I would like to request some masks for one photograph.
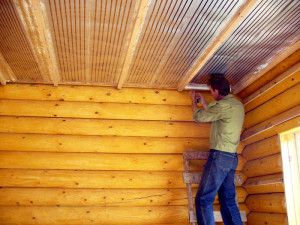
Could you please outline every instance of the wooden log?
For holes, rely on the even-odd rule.
[[[49,225],[61,225],[104,224],[110,225],[125,224],[133,225],[148,224],[175,224],[177,223],[184,224],[188,222],[188,215],[186,206],[159,206],[137,207],[42,207],[34,206],[30,207],[14,206],[10,207],[6,206],[2,206],[0,209],[1,212],[0,217],[0,223],[3,224],[17,225],[21,224],[34,225],[38,224]],[[240,209],[246,209],[246,206],[242,205],[241,204]],[[219,207],[215,207],[216,213],[220,214],[218,210]],[[220,217],[218,217],[218,221],[220,222]]]
[[[4,133],[0,133],[0,150],[9,151],[35,151],[58,152],[91,152],[114,153],[166,153],[172,154],[177,153],[182,153],[188,149],[192,149],[202,151],[208,151],[209,147],[209,142],[208,138],[176,138],[166,137],[162,138],[158,137],[124,137],[102,136],[71,135],[58,135],[36,134],[26,134]]]
[[[271,194],[265,194],[249,195],[246,200],[246,204],[248,208],[251,212],[261,212],[280,213],[286,213],[286,209],[285,198],[284,193],[273,193]]]
[[[86,118],[113,119],[136,120],[155,120],[178,121],[193,121],[192,114],[192,109],[190,106],[168,105],[133,104],[109,103],[81,102],[48,101],[18,100],[0,100],[0,115],[13,116],[26,116],[49,117]]]
[[[183,160],[182,155],[176,154],[121,154],[91,153],[60,153],[38,152],[22,152],[0,151],[0,168],[31,169],[61,169],[94,170],[123,170],[152,171],[150,170],[159,171],[183,171]],[[207,160],[194,160],[191,169],[195,171],[201,171]],[[240,158],[237,170],[241,170],[244,163],[243,157],[238,157]]]
[[[136,189],[143,188],[185,188],[183,181],[181,172],[167,171],[163,172],[161,171],[88,171],[66,170],[36,170],[4,169],[0,169],[0,186],[5,187],[48,187],[71,188],[132,188]],[[237,171],[236,174],[236,185],[241,186],[244,182],[246,177],[241,172]]]
[[[71,119],[47,118],[25,117],[10,117],[2,116],[0,119],[0,132],[19,133],[32,133],[55,134],[89,135],[129,136],[156,137],[208,137],[210,130],[210,124],[205,123],[183,122],[146,121],[111,120],[87,119]]]
[[[73,101],[96,102],[128,103],[154,104],[179,105],[184,105],[191,106],[191,98],[189,92],[178,92],[174,90],[158,90],[150,89],[130,88],[126,88],[119,90],[109,87],[76,86],[68,86],[61,85],[58,87],[54,87],[50,85],[40,85],[18,84],[10,84],[0,88],[0,99],[46,100],[65,101]],[[205,97],[211,101],[212,97],[208,92],[204,92]]]
[[[274,117],[245,130],[241,135],[241,139],[245,145],[247,145],[263,139],[267,138],[284,131],[291,129],[300,125],[300,106],[297,106],[284,112]]]
[[[300,49],[299,49],[285,59],[279,63],[273,68],[267,72],[253,83],[249,85],[243,90],[238,94],[243,99],[249,96],[260,88],[262,87],[269,82],[273,80],[281,74],[285,72],[291,67],[299,62],[300,54]]]
[[[179,205],[187,205],[187,197],[185,189],[82,189],[48,188],[0,188],[0,205],[3,206],[81,206],[107,206],[105,207],[114,206],[120,206],[124,207],[131,206],[156,206]],[[237,195],[237,199],[239,203],[243,203],[246,199],[247,193],[244,188],[238,186],[236,191]],[[198,188],[194,188],[193,191],[194,197]],[[218,200],[216,197],[215,204],[218,204]]]
[[[242,152],[243,157],[248,161],[251,160],[264,157],[278,153],[280,153],[281,150],[279,137],[280,136],[276,135],[269,138],[247,145]]]
[[[294,97],[296,96],[300,96],[300,83],[299,83],[280,94],[271,99],[260,106],[247,113],[245,116],[245,120],[244,124],[245,128],[248,128],[273,117],[283,112],[299,105],[300,105],[300,98]]]
[[[287,215],[282,213],[262,213],[252,212],[248,215],[247,220],[248,218],[247,223],[249,225],[288,225]]]
[[[283,177],[281,173],[277,174],[263,176],[248,178],[244,184],[243,185],[243,186],[246,190],[248,194],[268,193],[283,192],[284,192],[284,188]]]
[[[243,99],[243,102],[245,107],[245,111],[248,112],[253,109],[274,97],[279,94],[284,92],[289,88],[300,82],[300,63],[298,63],[277,77],[249,96],[247,98]]]
[[[249,177],[260,176],[265,175],[278,173],[282,172],[282,160],[281,155],[282,154],[279,153],[265,157],[249,161],[246,162],[243,169],[243,173],[249,178]]]

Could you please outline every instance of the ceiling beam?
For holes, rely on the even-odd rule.
[[[9,81],[15,81],[17,80],[16,77],[13,72],[9,65],[1,53],[0,54],[0,81],[2,85],[6,85],[6,82]]]
[[[243,21],[249,14],[258,2],[257,0],[246,0],[239,8],[229,20],[225,25],[223,29],[221,29],[220,33],[216,36],[214,38],[209,44],[200,56],[196,59],[194,63],[185,75],[184,75],[179,84],[178,89],[180,91],[184,90],[184,88],[197,74],[203,67],[206,63],[213,55],[219,48],[230,36],[234,31]]]
[[[135,16],[135,21],[133,26],[133,30],[131,34],[131,38],[129,42],[129,45],[127,53],[122,70],[118,83],[117,88],[120,89],[122,88],[129,74],[129,71],[133,62],[135,54],[137,50],[137,46],[140,38],[143,31],[144,26],[150,6],[155,1],[149,0],[141,0],[136,4],[134,12]]]
[[[42,75],[44,81],[51,82],[56,86],[57,86],[60,80],[60,73],[58,65],[58,62],[54,48],[54,45],[50,29],[50,25],[46,10],[46,5],[44,0],[14,0],[14,5],[17,10],[19,17],[27,38],[29,42],[34,56],[37,62]]]
[[[265,74],[269,71],[286,58],[295,52],[300,49],[300,40],[293,44],[283,50],[279,51],[264,68],[259,71],[255,71],[246,75],[236,83],[233,87],[233,92],[236,94],[240,92],[248,86],[254,82]]]

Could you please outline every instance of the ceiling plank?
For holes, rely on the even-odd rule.
[[[17,80],[15,75],[7,62],[1,53],[0,54],[0,81],[2,85],[6,85],[6,83],[8,80],[15,81]]]
[[[184,33],[185,30],[191,21],[194,11],[190,9],[184,17],[181,23],[176,31],[174,36],[171,41],[163,57],[160,61],[160,62],[155,71],[154,74],[151,79],[150,84],[151,87],[156,83],[159,76],[160,76],[163,69],[175,48],[176,44],[177,44]],[[198,2],[194,1],[191,6],[190,8],[197,8],[197,4],[199,4]]]
[[[180,91],[184,90],[184,88],[197,74],[203,67],[206,63],[213,55],[219,48],[229,37],[234,31],[241,23],[251,11],[255,6],[258,2],[257,0],[247,0],[241,5],[236,13],[229,20],[221,31],[207,47],[191,67],[188,72],[184,75],[179,84],[178,89]]]
[[[87,1],[87,10],[88,14],[87,23],[88,28],[87,37],[85,44],[85,48],[87,49],[86,60],[85,70],[86,72],[85,76],[87,85],[88,84],[91,84],[92,66],[92,56],[93,41],[92,39],[93,37],[92,32],[93,34],[93,29],[92,29],[95,22],[95,12],[94,7],[96,7],[95,4],[95,0],[89,0],[91,1]]]
[[[147,16],[150,6],[155,1],[149,0],[140,0],[140,2],[136,4],[135,15],[136,15],[132,33],[131,36],[127,53],[122,70],[118,83],[117,88],[120,89],[122,88],[129,74],[129,71],[133,62],[135,54],[137,50],[137,46],[142,33]]]
[[[17,9],[20,20],[25,32],[25,34],[29,42],[33,53],[44,80],[52,82],[56,87],[60,80],[60,74],[57,57],[54,49],[54,45],[50,28],[50,24],[48,16],[47,18],[46,6],[44,0],[29,0],[25,1],[21,0],[14,0],[14,5]]]
[[[236,94],[240,92],[245,88],[254,82],[265,74],[281,62],[289,56],[295,52],[300,49],[300,40],[299,40],[293,44],[285,49],[280,51],[273,57],[268,65],[264,68],[258,72],[257,71],[250,73],[242,78],[238,83],[233,86],[233,92]]]

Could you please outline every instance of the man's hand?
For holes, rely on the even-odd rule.
[[[197,100],[201,100],[200,101],[204,109],[207,110],[207,105],[205,100],[202,94],[199,92],[193,90],[192,92],[191,90],[191,95],[193,102],[193,108],[197,107]]]

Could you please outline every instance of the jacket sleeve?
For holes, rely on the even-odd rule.
[[[222,119],[223,111],[221,105],[217,102],[212,102],[212,103],[208,105],[208,110],[200,109],[196,111],[195,112],[193,117],[196,122],[209,122],[216,121]]]

